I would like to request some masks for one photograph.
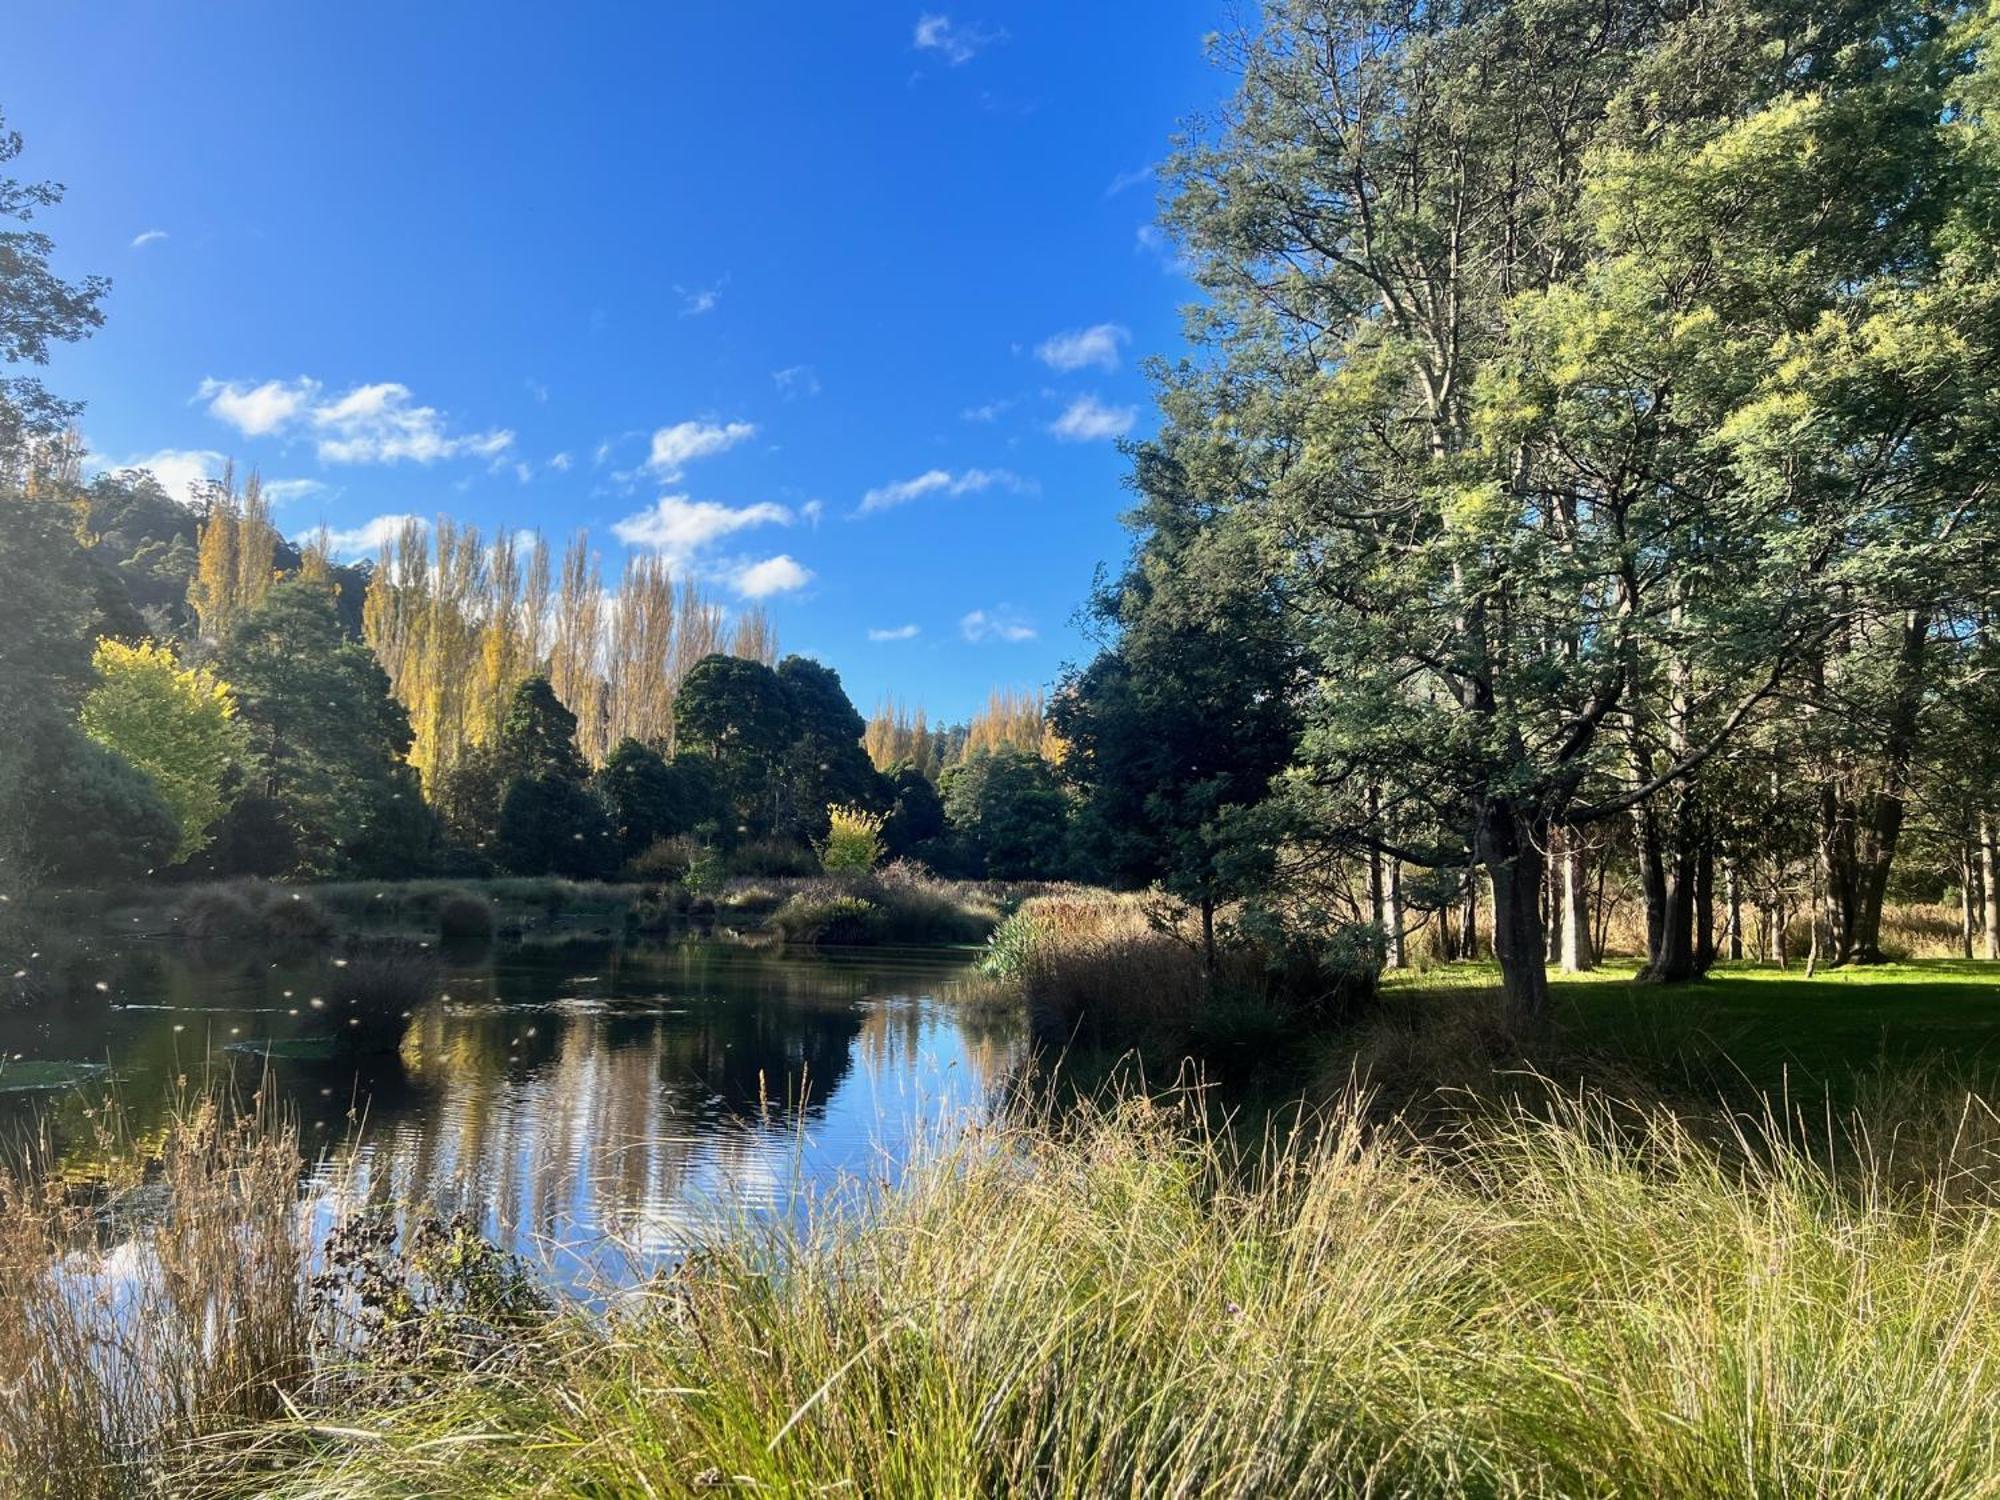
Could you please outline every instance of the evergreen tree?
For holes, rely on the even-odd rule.
[[[236,695],[249,740],[249,788],[273,806],[245,808],[246,817],[274,812],[293,844],[293,870],[314,874],[348,870],[389,873],[370,860],[425,844],[425,811],[418,784],[406,758],[412,740],[406,714],[390,693],[388,679],[366,647],[345,637],[334,592],[326,583],[295,579],[280,583],[242,619],[219,652],[217,665]]]

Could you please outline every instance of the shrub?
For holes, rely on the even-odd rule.
[[[456,891],[443,894],[438,903],[438,933],[440,945],[449,950],[478,951],[490,946],[495,938],[497,923],[493,903],[483,896],[468,891]]]
[[[873,902],[852,892],[817,890],[795,894],[770,918],[770,925],[788,941],[823,946],[847,946],[864,945],[880,941],[884,926],[881,909]]]
[[[819,859],[810,847],[793,840],[776,837],[766,837],[747,841],[730,852],[727,861],[727,872],[732,875],[771,878],[801,878],[820,874]]]
[[[264,940],[280,946],[295,948],[321,947],[331,942],[335,935],[335,923],[320,902],[305,892],[276,888],[269,891],[258,914],[259,934]]]
[[[656,839],[628,861],[625,872],[630,878],[645,882],[670,882],[683,880],[702,851],[700,844],[689,835],[676,835],[671,837]]]
[[[258,906],[247,889],[237,885],[201,886],[181,897],[169,917],[179,934],[196,943],[242,942],[253,940],[261,926]]]
[[[884,853],[883,831],[886,817],[857,807],[836,805],[829,808],[829,832],[818,848],[821,869],[830,874],[864,874],[874,869]]]
[[[437,991],[442,978],[438,963],[429,950],[385,942],[354,955],[336,969],[328,987],[328,998],[337,1011],[352,1009],[376,1017],[391,1016],[398,1017],[429,1000]]]

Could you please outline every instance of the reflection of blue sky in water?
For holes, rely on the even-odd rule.
[[[123,973],[118,998],[167,1009],[103,1009],[95,1028],[97,1056],[113,1062],[128,1106],[168,1091],[173,1076],[201,1066],[230,1067],[253,1085],[264,1061],[243,1048],[334,1038],[336,1055],[272,1060],[276,1089],[298,1114],[309,1142],[335,1143],[347,1133],[350,1101],[364,1102],[367,1121],[343,1191],[476,1213],[489,1233],[521,1252],[546,1259],[564,1283],[625,1279],[671,1260],[693,1240],[744,1214],[791,1213],[845,1181],[891,1178],[918,1134],[948,1133],[980,1110],[1015,1055],[1011,1035],[965,1021],[947,998],[964,962],[928,957],[816,959],[693,942],[668,949],[521,957],[443,976],[437,997],[403,1015],[352,1018],[296,1007],[320,976],[259,966],[213,975],[158,961]],[[322,1219],[336,1169],[317,1174]],[[57,1129],[81,1099],[55,1103]]]

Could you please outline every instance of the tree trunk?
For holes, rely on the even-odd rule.
[[[1706,977],[1716,958],[1714,934],[1714,851],[1704,819],[1695,856],[1694,873],[1694,934],[1695,968],[1697,975]]]
[[[2000,961],[2000,826],[1990,812],[1981,817],[1981,874],[1984,898],[1984,958],[1989,961]]]
[[[1974,865],[1970,843],[1961,844],[1960,854],[1961,876],[1961,942],[1962,956],[1968,960],[1974,957],[1975,900],[1974,881]]]
[[[1400,875],[1400,861],[1390,857],[1387,861],[1387,878],[1385,912],[1385,929],[1387,940],[1387,956],[1389,968],[1401,970],[1406,966],[1403,910]]]
[[[1668,883],[1659,825],[1650,797],[1634,809],[1635,840],[1646,923],[1646,951],[1641,969],[1642,978],[1654,971],[1662,960],[1668,916]]]
[[[1584,850],[1577,830],[1564,830],[1561,848],[1561,967],[1565,973],[1587,972],[1596,966],[1590,926],[1590,904]]]
[[[1478,867],[1475,863],[1466,868],[1462,902],[1459,920],[1458,956],[1465,960],[1476,960],[1478,956],[1478,910]]]
[[[1547,1019],[1547,981],[1542,903],[1545,858],[1539,829],[1507,799],[1493,799],[1482,809],[1479,831],[1479,854],[1493,881],[1493,945],[1501,970],[1509,1023],[1521,1035],[1543,1030]]]
[[[1743,911],[1737,863],[1733,856],[1726,856],[1724,862],[1724,877],[1727,926],[1725,952],[1730,961],[1739,962],[1745,957],[1742,925]]]
[[[1204,968],[1206,980],[1212,985],[1218,968],[1215,929],[1215,901],[1212,895],[1204,894],[1200,904],[1201,910]]]
[[[1885,720],[1879,780],[1846,811],[1844,890],[1838,892],[1838,914],[1843,924],[1835,931],[1834,962],[1876,964],[1886,961],[1880,947],[1881,918],[1889,875],[1905,820],[1907,791],[1917,748],[1928,655],[1930,615],[1926,609],[1908,611],[1901,624],[1893,680]]]

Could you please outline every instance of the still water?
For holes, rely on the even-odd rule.
[[[964,954],[825,957],[695,937],[672,944],[510,949],[469,964],[412,963],[416,987],[398,997],[358,996],[336,961],[200,963],[181,950],[143,945],[103,959],[103,977],[63,997],[0,1010],[0,1045],[8,1059],[101,1063],[100,1076],[67,1089],[0,1093],[0,1133],[34,1129],[51,1138],[71,1170],[87,1171],[107,1092],[143,1141],[186,1088],[226,1079],[241,1100],[263,1088],[299,1121],[308,1154],[322,1157],[305,1187],[474,1212],[489,1234],[575,1284],[623,1281],[671,1261],[706,1230],[746,1214],[784,1214],[848,1185],[892,1178],[918,1139],[952,1133],[984,1114],[1019,1055],[1019,1035],[1006,1021],[966,1010],[953,997],[969,971]]]

